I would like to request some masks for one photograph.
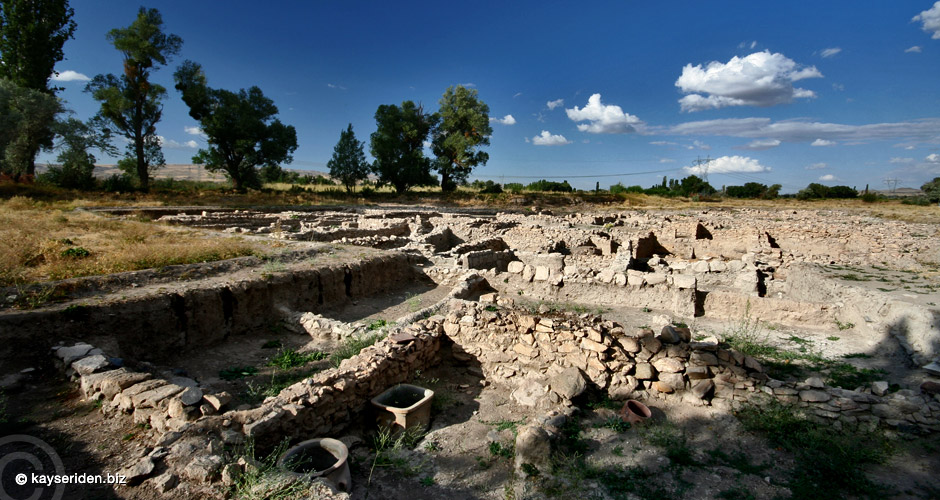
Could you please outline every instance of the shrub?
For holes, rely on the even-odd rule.
[[[522,183],[508,183],[503,186],[505,190],[515,194],[522,192],[525,187]]]

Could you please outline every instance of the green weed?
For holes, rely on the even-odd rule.
[[[341,362],[358,354],[361,350],[374,344],[384,336],[378,333],[368,335],[348,337],[329,357],[330,365],[337,369]]]
[[[219,372],[219,377],[224,380],[230,381],[245,377],[254,376],[259,370],[253,366],[245,366],[239,367],[235,366],[224,369]]]
[[[304,353],[300,353],[293,349],[283,349],[276,354],[266,365],[283,369],[288,369],[304,365],[310,362],[321,360],[327,357],[327,354],[319,351],[315,351]]]

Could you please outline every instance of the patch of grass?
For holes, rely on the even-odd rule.
[[[247,382],[247,389],[245,392],[246,399],[250,402],[260,402],[267,398],[276,396],[282,391],[288,387],[309,377],[318,371],[317,369],[312,369],[308,370],[284,372],[273,371],[270,379],[266,384]]]
[[[831,498],[843,497],[848,494],[860,496],[874,496],[884,489],[867,477],[864,468],[865,464],[882,463],[891,451],[888,441],[879,433],[837,432],[827,425],[817,424],[809,420],[798,408],[786,405],[776,400],[771,400],[763,405],[746,405],[735,412],[746,429],[764,434],[772,444],[794,454],[796,463],[792,478],[788,485],[794,499],[816,499],[823,490]]]
[[[514,445],[512,444],[504,445],[498,441],[494,441],[489,444],[488,450],[489,449],[490,454],[496,457],[500,457],[510,459],[514,456]]]
[[[666,457],[673,461],[674,464],[686,466],[696,464],[691,448],[688,443],[686,435],[672,423],[667,421],[661,421],[653,424],[644,428],[644,432],[649,443],[659,447],[664,448]]]
[[[525,422],[523,420],[497,420],[499,421],[487,422],[489,425],[493,425],[497,432],[501,432],[508,429],[515,435],[517,432],[518,426]]]
[[[619,457],[623,457],[624,455],[624,449],[622,446],[618,445],[619,446],[615,446],[612,450],[612,454]]]
[[[867,277],[853,273],[845,273],[847,274],[836,275],[836,277],[848,281],[853,281],[860,282],[869,281],[871,280]]]
[[[267,366],[276,367],[282,369],[288,369],[304,365],[310,362],[321,360],[327,357],[327,354],[319,351],[315,351],[304,353],[300,353],[293,349],[282,349],[268,362]]]
[[[846,389],[854,389],[858,387],[867,385],[873,382],[884,378],[887,372],[881,369],[859,369],[848,363],[836,362],[828,362],[829,375],[826,382],[829,385]]]
[[[631,424],[625,421],[621,418],[616,416],[612,416],[603,422],[594,425],[597,428],[608,428],[620,433],[626,432],[631,428]]]
[[[259,370],[253,366],[234,366],[221,370],[219,373],[219,377],[224,380],[230,381],[255,375]]]
[[[726,465],[735,469],[745,474],[751,474],[756,475],[761,473],[771,467],[772,463],[756,464],[752,464],[747,455],[743,452],[736,450],[729,454],[718,447],[707,452],[713,464],[720,465]]]
[[[852,322],[847,322],[843,323],[837,319],[833,319],[837,327],[840,331],[848,330],[854,328],[855,326]]]
[[[435,480],[433,476],[425,476],[420,479],[420,484],[426,487],[429,487],[434,485],[435,484]]]
[[[378,333],[361,336],[352,336],[345,339],[342,343],[329,357],[330,365],[337,369],[342,361],[358,354],[361,350],[374,344],[384,336]]]
[[[368,483],[370,483],[375,467],[389,467],[406,476],[413,476],[419,472],[420,466],[416,467],[409,465],[409,461],[398,452],[402,450],[411,449],[426,435],[421,429],[415,428],[408,429],[402,432],[394,433],[390,428],[384,427],[377,430],[373,437],[372,442],[374,455],[372,465],[370,470]]]
[[[377,319],[371,321],[367,327],[367,330],[372,331],[378,330],[385,327],[389,325],[387,321],[383,319]]]
[[[827,340],[835,342],[836,341],[840,340],[840,337],[834,336],[831,336],[827,337]]]
[[[851,354],[846,354],[842,355],[842,358],[850,359],[854,358],[858,358],[865,359],[872,358],[872,355],[865,353],[849,353]]]
[[[245,457],[250,465],[235,475],[234,482],[229,491],[231,497],[240,500],[285,500],[297,498],[305,498],[304,494],[309,488],[303,481],[289,482],[284,482],[277,464],[277,459],[288,449],[288,441],[284,440],[268,455],[259,459],[256,455],[255,447],[252,440],[248,440],[244,446],[239,452],[235,453],[236,457]]]
[[[418,312],[421,308],[422,300],[420,296],[416,294],[407,293],[405,301],[408,306],[410,312]]]
[[[85,258],[90,256],[91,252],[83,247],[72,247],[62,251],[60,254],[62,257],[75,258]]]
[[[534,465],[530,463],[521,463],[521,469],[524,474],[528,478],[536,477],[540,475],[539,469]]]

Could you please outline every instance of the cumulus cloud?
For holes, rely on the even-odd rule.
[[[773,53],[766,51],[756,52],[742,58],[735,56],[727,64],[716,61],[708,63],[707,66],[687,64],[675,84],[684,93],[689,94],[679,100],[681,110],[691,112],[733,106],[753,106],[766,107],[790,102],[797,98],[811,98],[817,95],[812,91],[794,87],[793,82],[809,78],[818,78],[823,76],[814,66],[802,67],[794,61],[779,53]]]
[[[53,73],[50,77],[51,80],[56,81],[66,82],[73,81],[90,81],[89,77],[81,73],[71,70],[65,70],[57,74]]]
[[[809,145],[813,146],[818,147],[832,146],[836,144],[836,142],[819,138],[817,138]]]
[[[710,174],[735,173],[752,173],[769,172],[771,168],[761,165],[758,160],[752,158],[739,156],[724,156],[712,160],[707,166],[707,172]],[[706,172],[703,166],[698,165],[691,167],[684,167],[684,171],[690,175],[700,175]]]
[[[158,142],[162,148],[173,149],[196,149],[200,146],[193,140],[186,141],[181,143],[177,141],[163,137],[158,135],[157,138]]]
[[[920,46],[913,46],[904,50],[905,53],[921,53],[922,51],[922,47]]]
[[[806,166],[805,169],[808,170],[814,170],[825,169],[827,166],[827,164],[823,162],[817,162],[819,163],[814,163]]]
[[[549,110],[552,110],[556,108],[564,105],[564,99],[557,99],[552,101],[548,101],[546,104]]]
[[[727,136],[756,139],[765,138],[775,138],[785,142],[811,142],[817,139],[832,141],[838,140],[851,141],[867,141],[901,139],[917,142],[934,143],[940,142],[940,118],[930,118],[910,121],[855,125],[797,120],[789,120],[774,122],[770,119],[753,117],[696,121],[684,123],[670,127],[646,127],[645,132],[668,135]]]
[[[532,138],[531,140],[534,145],[543,146],[553,146],[566,145],[572,143],[562,135],[555,135],[543,129],[540,134]]]
[[[187,134],[194,135],[202,137],[206,136],[203,130],[198,126],[184,126],[184,130]]]
[[[777,147],[781,144],[781,141],[777,139],[759,139],[755,140],[744,146],[739,146],[735,149],[752,150],[756,151],[765,150]]]
[[[827,48],[822,50],[820,54],[822,58],[829,58],[835,56],[843,50],[839,47],[833,47],[831,48]]]
[[[591,95],[586,106],[582,108],[575,107],[566,111],[568,118],[575,122],[587,121],[586,125],[580,122],[577,127],[580,132],[616,134],[636,132],[636,126],[642,124],[641,120],[637,117],[624,112],[620,106],[614,105],[604,105],[601,101],[601,93]]]
[[[491,117],[488,121],[498,123],[504,125],[512,125],[516,124],[516,119],[510,114],[506,114],[502,119],[493,117]]]
[[[931,34],[931,39],[940,39],[940,1],[937,1],[932,8],[921,12],[912,18],[912,21],[922,23],[922,30]]]
[[[925,161],[929,163],[940,163],[940,154],[933,153],[925,157]]]
[[[838,180],[838,179],[835,175],[831,174],[827,174],[820,176],[818,180],[821,181],[825,182],[834,181]]]

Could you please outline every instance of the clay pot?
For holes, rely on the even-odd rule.
[[[407,384],[398,384],[372,399],[371,402],[377,413],[377,423],[380,428],[389,428],[395,433],[413,428],[417,428],[422,431],[427,428],[430,422],[430,411],[434,391],[413,385]]]
[[[641,424],[647,420],[652,416],[652,412],[647,406],[640,402],[635,400],[628,400],[624,405],[619,414],[623,420],[633,425]]]
[[[277,462],[278,467],[282,469],[290,476],[312,478],[321,478],[332,487],[344,491],[350,491],[351,474],[347,460],[348,456],[348,449],[341,441],[329,438],[321,438],[304,441],[286,451]]]

